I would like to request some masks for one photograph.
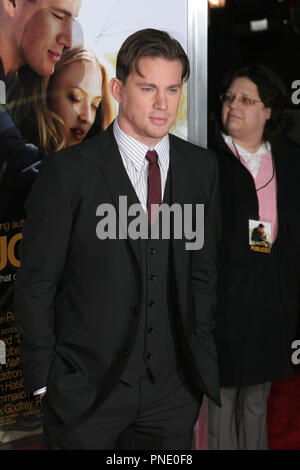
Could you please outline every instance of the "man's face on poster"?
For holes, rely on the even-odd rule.
[[[56,63],[60,60],[63,49],[72,45],[72,25],[75,17],[78,16],[82,0],[23,0],[18,10],[18,16],[16,26],[19,26],[19,49],[23,63],[28,65],[37,73],[41,76],[49,76],[53,73]]]

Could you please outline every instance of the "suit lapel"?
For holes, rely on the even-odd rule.
[[[101,143],[102,146],[101,153],[105,156],[106,160],[101,169],[115,207],[118,216],[117,227],[120,222],[126,234],[127,232],[128,226],[133,217],[128,216],[128,223],[125,227],[120,220],[119,205],[120,199],[119,201],[120,196],[125,196],[127,199],[127,209],[134,204],[139,204],[138,198],[125,169],[113,134],[112,126],[111,125],[107,132],[103,136]],[[127,235],[127,240],[135,255],[139,268],[141,268],[141,264],[140,239],[134,240]]]
[[[181,205],[183,217],[184,215],[184,204],[191,203],[191,198],[189,194],[188,186],[189,176],[183,157],[179,152],[179,150],[170,134],[170,162],[169,171],[171,171],[171,203],[174,204],[176,203]],[[182,269],[184,264],[182,261],[185,249],[185,245],[184,232],[181,239],[175,239],[173,235],[171,239],[174,266],[175,270],[176,281],[179,282],[181,278]]]

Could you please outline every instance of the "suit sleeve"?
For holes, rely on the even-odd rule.
[[[207,388],[210,392],[210,397],[218,404],[220,403],[219,394],[218,366],[217,353],[212,331],[215,325],[214,316],[217,298],[217,263],[218,247],[221,229],[220,212],[220,199],[219,184],[217,160],[214,154],[210,153],[212,170],[208,171],[206,177],[211,179],[210,194],[204,208],[204,243],[202,249],[192,252],[192,285],[195,309],[196,323],[196,328],[194,332],[195,344],[198,356],[203,368],[206,372]],[[206,358],[204,364],[203,357]]]
[[[10,174],[15,173],[19,173],[36,162],[41,159],[42,153],[36,146],[29,143],[24,139],[12,120],[10,115],[4,106],[0,104],[0,179],[6,172]]]
[[[31,191],[25,206],[27,218],[24,226],[23,237],[20,247],[20,259],[21,265],[17,273],[15,285],[15,305],[16,323],[22,338],[21,347],[21,354],[24,377],[25,390],[31,392],[47,385],[48,372],[55,355],[54,312],[54,301],[58,288],[66,256],[72,223],[72,209],[69,195],[66,189],[61,167],[58,163],[60,155],[56,154],[47,158],[42,165],[38,176]]]

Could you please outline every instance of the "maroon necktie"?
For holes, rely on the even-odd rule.
[[[146,155],[146,159],[147,159],[149,163],[148,170],[148,192],[147,205],[149,225],[153,225],[157,215],[158,211],[157,209],[153,215],[153,220],[151,220],[151,204],[161,205],[161,178],[160,171],[158,163],[158,156],[156,151],[148,151]]]

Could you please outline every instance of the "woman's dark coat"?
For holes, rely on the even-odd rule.
[[[289,140],[283,140],[273,150],[277,181],[277,196],[279,228],[277,238],[270,254],[250,252],[249,245],[248,219],[258,219],[258,201],[254,181],[251,175],[229,149],[218,131],[210,142],[210,146],[216,154],[219,162],[222,206],[222,233],[220,245],[218,302],[217,306],[215,336],[218,348],[221,382],[221,386],[248,386],[288,377],[291,372],[291,343],[295,337],[299,307],[300,237],[300,149]]]

